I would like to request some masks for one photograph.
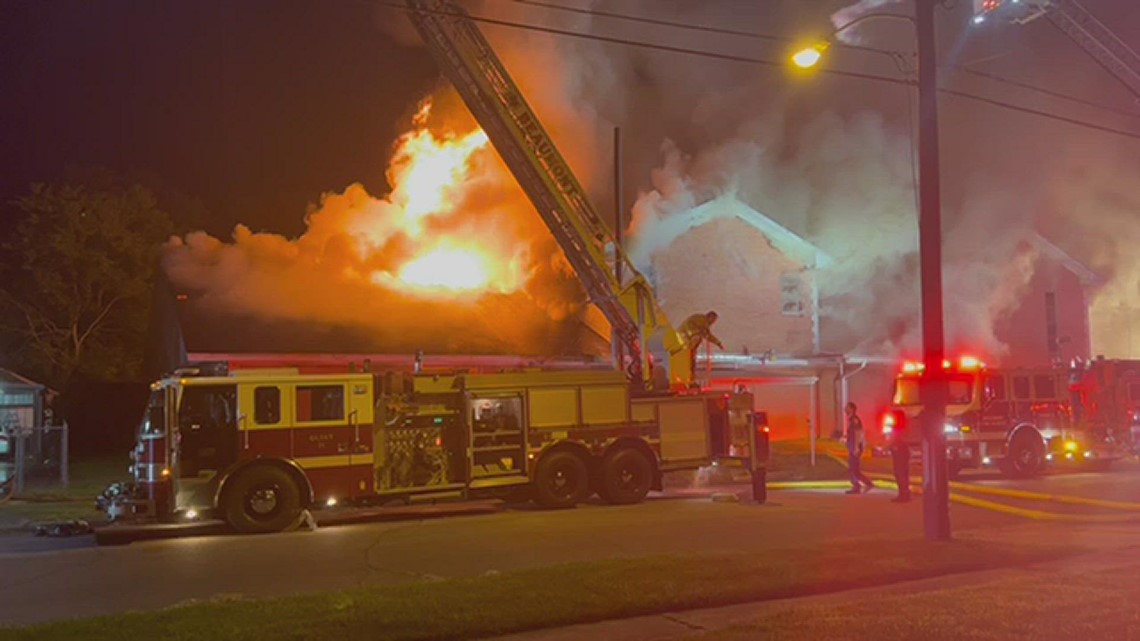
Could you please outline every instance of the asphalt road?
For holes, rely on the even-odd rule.
[[[490,515],[361,524],[266,536],[209,536],[135,543],[120,547],[95,547],[90,536],[71,539],[35,539],[25,535],[0,537],[0,625],[19,625],[49,620],[164,607],[232,595],[273,596],[442,577],[467,576],[565,562],[615,557],[770,549],[825,545],[845,538],[922,537],[921,500],[904,506],[888,502],[894,492],[881,488],[861,496],[844,496],[841,491],[773,492],[767,505],[713,502],[706,498],[658,497],[636,506],[585,505],[573,510],[506,509]],[[1014,482],[979,475],[968,481],[1120,500],[1140,500],[1140,469],[1129,468],[1107,473],[1053,474],[1040,479]],[[1024,519],[953,504],[952,519],[956,538],[982,537],[1026,526]],[[1082,533],[1068,524],[1056,524],[1055,542],[1081,541]]]
[[[965,472],[959,480],[966,483],[975,483],[996,487],[1003,487],[1044,493],[1129,502],[1140,502],[1140,464],[1133,461],[1118,461],[1108,472],[1103,472],[1057,469],[1033,479],[1013,480],[1003,478],[1000,474],[991,472]]]

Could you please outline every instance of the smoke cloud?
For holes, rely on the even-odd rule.
[[[367,337],[360,350],[408,351],[416,348],[465,353],[571,354],[597,351],[580,327],[585,302],[573,274],[520,190],[452,94],[442,91],[430,110],[416,115],[417,127],[397,141],[387,176],[394,191],[378,198],[356,183],[339,193],[329,192],[306,215],[307,231],[295,240],[238,225],[229,243],[199,232],[169,241],[163,263],[173,285],[192,296],[192,305],[199,313],[350,328]]]
[[[482,25],[483,29],[569,161],[600,203],[609,203],[611,134],[616,124],[626,132],[626,181],[639,189],[629,225],[631,255],[642,270],[666,252],[695,206],[721,196],[733,196],[814,244],[835,260],[820,277],[825,351],[891,356],[915,353],[920,343],[916,214],[911,126],[904,93],[857,80],[830,80],[822,90],[793,86],[769,68],[716,63],[700,58]],[[464,188],[452,194],[455,201],[422,219],[433,234],[480,240],[506,266],[502,286],[474,294],[408,291],[399,283],[400,267],[427,249],[404,228],[387,224],[402,215],[399,180],[392,195],[372,196],[357,185],[327,196],[309,215],[309,230],[296,240],[238,229],[231,243],[197,234],[172,242],[166,259],[171,276],[219,307],[255,314],[353,324],[393,337],[445,332],[472,349],[516,351],[515,336],[532,351],[554,352],[571,343],[585,311],[581,290],[541,223],[490,148],[472,154]],[[1140,307],[1140,264],[1133,249],[1140,241],[1136,213],[1140,200],[1130,179],[1140,168],[1136,147],[1081,132],[1061,136],[1043,121],[951,103],[943,113],[944,222],[947,334],[950,345],[980,350],[995,362],[1006,352],[993,327],[1016,308],[1040,258],[1029,241],[1038,231],[1107,278],[1094,300],[1094,342],[1097,310]],[[709,26],[764,25],[763,31],[792,33],[830,22],[837,28],[894,0],[807,3],[797,0],[756,4],[594,0],[576,5]],[[469,5],[479,13],[577,31],[757,56],[757,42],[711,42],[707,36],[487,0]],[[428,127],[440,135],[462,135],[474,127],[450,91],[435,96],[443,117]],[[511,315],[492,311],[505,299],[513,304]],[[843,33],[846,38],[867,37],[856,28]],[[296,291],[311,293],[314,303],[305,303]],[[772,48],[764,57],[777,58],[784,52]],[[694,268],[694,278],[708,278],[707,272]],[[695,310],[667,310],[680,317]]]

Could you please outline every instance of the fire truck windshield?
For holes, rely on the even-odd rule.
[[[143,438],[154,438],[163,436],[165,432],[165,390],[158,389],[151,392],[146,411],[140,429],[140,436]]]
[[[914,406],[921,405],[921,378],[898,378],[896,382],[892,404],[898,406]],[[972,401],[973,393],[973,379],[969,377],[951,377],[948,381],[948,394],[947,403],[955,405],[963,405],[968,404]]]

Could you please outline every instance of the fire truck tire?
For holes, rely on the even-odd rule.
[[[1007,456],[1003,465],[1003,472],[1008,476],[1014,478],[1029,478],[1039,473],[1044,466],[1045,456],[1044,446],[1039,437],[1032,433],[1027,432],[1015,435],[1010,444]]]
[[[297,521],[302,509],[300,492],[290,475],[280,468],[269,465],[256,465],[240,472],[227,484],[222,500],[222,509],[227,522],[237,531],[243,533],[264,533],[279,532],[288,528]]]
[[[632,504],[641,502],[647,496],[654,479],[653,465],[642,452],[630,447],[624,447],[608,454],[602,461],[598,486],[599,495],[607,502],[613,504]]]
[[[566,450],[548,452],[539,462],[533,483],[534,499],[537,504],[543,507],[557,509],[570,508],[587,499],[591,493],[589,469],[581,456]]]

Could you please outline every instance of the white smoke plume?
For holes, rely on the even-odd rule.
[[[876,114],[862,113],[849,118],[826,113],[810,121],[789,140],[779,141],[770,133],[779,130],[754,123],[742,127],[740,137],[687,157],[673,144],[666,145],[663,166],[652,173],[654,189],[646,192],[634,207],[632,256],[640,267],[652,273],[652,258],[665,253],[679,228],[686,228],[694,206],[725,193],[733,194],[762,213],[781,220],[832,257],[835,262],[820,274],[825,349],[895,356],[920,346],[916,209],[908,138],[901,132],[893,131]],[[964,345],[1000,358],[1005,348],[993,333],[993,322],[1012,312],[1031,276],[1034,254],[1025,247],[1032,221],[1019,209],[1014,195],[995,192],[966,204],[946,228],[945,273],[949,341],[953,344]],[[787,146],[790,152],[774,153],[778,146]]]
[[[810,95],[764,69],[531,32],[482,26],[564,154],[601,203],[609,201],[609,140],[614,124],[626,130],[627,181],[642,188],[630,224],[632,256],[643,269],[665,253],[693,207],[724,194],[733,195],[830,254],[836,261],[822,279],[825,350],[885,354],[913,353],[919,343],[917,236],[910,134],[904,98],[859,81],[831,84],[829,96]],[[1026,243],[1035,227],[1112,277],[1096,305],[1140,307],[1140,271],[1135,260],[1137,198],[1127,177],[1139,171],[1135,147],[1122,146],[1115,156],[1094,143],[1084,154],[1066,153],[1065,142],[1041,134],[1040,122],[990,120],[994,112],[943,112],[945,271],[948,340],[999,356],[1005,351],[993,330],[995,322],[1009,314],[1032,275],[1035,253]],[[313,247],[353,247],[335,234],[322,243],[263,239],[240,231],[234,245],[191,238],[171,249],[185,271],[211,282],[210,295],[220,299],[233,278],[220,267],[260,265],[258,279],[271,280],[275,263],[314,290],[323,289],[301,265],[356,265],[360,260]],[[889,9],[892,0],[804,3],[800,0],[754,4],[595,0],[576,4],[697,24],[732,26],[762,23],[769,32],[831,22],[838,27],[871,11]],[[506,297],[523,296],[548,319],[570,318],[581,310],[581,293],[527,204],[500,208],[501,236],[525,239],[526,250],[504,249],[504,256],[518,256],[523,270],[543,270],[552,288],[528,286]],[[532,22],[555,19],[560,28],[639,40],[691,37],[642,26],[536,9],[518,3],[484,2],[471,5],[475,11]],[[344,308],[337,318],[391,314],[400,301],[362,289],[351,300],[377,300],[376,308],[328,301],[321,313]],[[514,186],[492,179],[473,202],[499,204]],[[795,15],[803,23],[768,25],[768,20]],[[382,198],[363,195],[362,211],[377,207]],[[713,48],[706,36],[692,35],[694,48]],[[227,304],[263,309],[233,294]],[[526,335],[538,342],[546,324]],[[738,53],[756,55],[754,42]],[[710,277],[696,265],[693,278]],[[444,305],[424,312],[434,318]]]

